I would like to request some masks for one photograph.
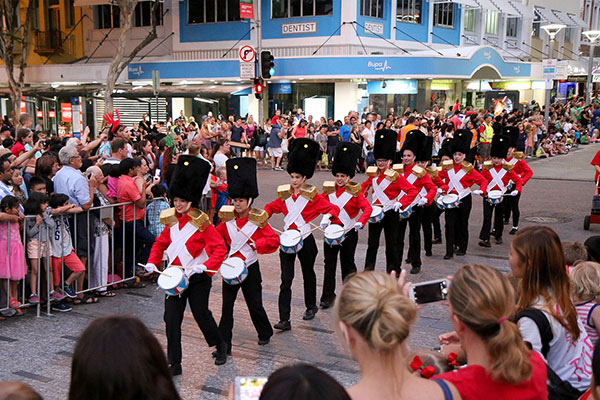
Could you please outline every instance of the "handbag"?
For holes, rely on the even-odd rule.
[[[321,164],[323,167],[327,167],[328,165],[328,154],[325,152],[324,151],[321,157]]]
[[[281,142],[281,147],[284,153],[288,153],[289,152],[288,147],[288,140],[287,138],[283,138]]]

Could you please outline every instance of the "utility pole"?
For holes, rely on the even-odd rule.
[[[256,13],[255,18],[257,41],[255,59],[255,66],[256,64],[255,73],[255,77],[261,77],[259,61],[260,56],[262,48],[262,35],[261,12],[261,0],[256,0]],[[263,89],[263,96],[259,99],[258,116],[258,126],[262,127],[264,122],[263,119],[264,117],[263,100],[266,91],[268,96],[268,92],[265,90],[267,85],[265,82]]]

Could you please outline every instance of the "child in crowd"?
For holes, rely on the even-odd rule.
[[[30,178],[29,183],[29,193],[38,192],[38,193],[42,193],[47,195],[47,186],[45,181],[40,177],[35,175]]]
[[[410,361],[409,370],[414,374],[422,377],[428,379],[435,375],[452,371],[459,366],[457,359],[458,357],[456,353],[450,353],[447,355],[441,352],[437,352],[424,350],[410,352],[408,359]]]
[[[146,212],[148,223],[148,230],[156,237],[160,236],[165,226],[160,223],[160,213],[164,210],[170,208],[166,195],[167,191],[163,185],[155,185],[150,189],[154,199],[146,208]]]
[[[564,242],[562,244],[568,273],[571,267],[575,266],[579,262],[588,261],[588,253],[586,247],[582,244],[578,242]]]
[[[29,300],[31,304],[37,304],[40,300],[39,295],[40,283],[38,278],[39,268],[42,265],[46,271],[49,267],[47,255],[52,256],[52,249],[48,248],[48,240],[54,230],[54,221],[51,217],[48,208],[48,198],[45,194],[34,192],[30,196],[25,203],[24,210],[26,217],[25,224],[27,255],[31,264],[30,284],[31,292]],[[64,296],[53,289],[50,294],[50,298],[61,300]]]
[[[72,286],[73,282],[77,281],[77,290],[83,290],[84,286],[85,267],[79,258],[74,252],[67,218],[63,216],[59,215],[54,218],[55,226],[54,233],[51,237],[52,264],[53,270],[55,287],[58,288],[61,277],[62,267],[63,263],[71,272],[64,284],[64,291],[70,298],[76,298],[76,293]],[[49,202],[49,206],[51,214],[72,213],[78,213],[83,211],[81,208],[69,203],[68,195],[55,193],[50,196]],[[88,295],[84,295],[75,299],[74,304],[82,304],[97,303],[97,298]]]
[[[214,224],[217,226],[220,221],[218,217],[218,213],[221,207],[229,204],[229,199],[227,187],[227,174],[226,167],[218,167],[215,171],[215,178],[210,177],[212,180],[210,184],[212,191],[214,206]]]
[[[19,214],[19,202],[16,197],[8,195],[3,198],[0,202],[0,210],[1,212],[15,216],[15,221],[0,223],[0,256],[2,261],[0,264],[0,279],[4,280],[8,280],[9,306],[14,309],[19,316],[23,314],[19,307],[22,305],[17,299],[18,295],[18,282],[26,277],[26,269],[23,246],[21,239],[18,216]]]
[[[600,307],[597,307],[600,300],[600,264],[586,261],[578,263],[571,271],[570,276],[572,284],[572,296],[579,317],[584,326],[593,345],[595,345],[600,335]]]

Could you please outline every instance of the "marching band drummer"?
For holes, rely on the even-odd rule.
[[[406,219],[400,219],[399,223],[398,248],[400,255],[400,260],[402,260],[404,245],[404,239],[407,226],[409,226],[409,244],[407,261],[412,265],[411,274],[416,274],[420,272],[422,263],[420,254],[421,250],[420,232],[421,220],[423,217],[423,207],[432,202],[436,194],[436,187],[425,169],[415,164],[416,157],[421,151],[427,136],[419,130],[413,130],[406,135],[406,139],[400,153],[402,160],[402,164],[394,165],[393,169],[403,175],[409,183],[416,187],[418,194],[413,203],[412,214]],[[404,191],[397,197],[402,200],[406,194]]]
[[[321,214],[330,215],[337,218],[339,214],[339,208],[331,203],[324,197],[317,193],[317,187],[304,183],[314,175],[320,146],[314,141],[306,138],[299,138],[294,140],[289,152],[287,170],[290,176],[290,184],[278,187],[277,192],[278,198],[266,205],[265,210],[269,216],[279,213],[284,214],[284,230],[294,229],[300,231],[303,245],[297,253],[289,254],[280,249],[281,275],[281,283],[278,303],[280,320],[273,328],[284,331],[291,329],[290,317],[291,309],[291,287],[294,276],[294,267],[296,255],[300,261],[304,284],[304,295],[306,310],[303,316],[303,320],[312,320],[318,310],[316,303],[316,275],[314,269],[314,264],[318,251],[314,237],[311,232],[309,223]],[[324,229],[328,224],[324,223],[320,226]]]
[[[342,142],[337,146],[331,172],[335,177],[335,181],[326,181],[323,185],[324,194],[332,204],[340,208],[339,218],[332,218],[331,223],[343,227],[345,239],[338,245],[331,245],[324,241],[324,272],[323,289],[319,307],[325,309],[331,307],[336,299],[335,293],[336,269],[338,254],[339,252],[342,277],[343,281],[349,276],[357,271],[354,259],[358,238],[358,231],[363,228],[370,218],[372,207],[361,192],[361,185],[350,181],[354,177],[357,163],[361,150],[358,145],[348,142]],[[363,213],[358,219],[359,212]]]
[[[417,188],[410,184],[405,178],[390,168],[396,153],[397,133],[392,130],[382,129],[375,134],[375,141],[373,150],[376,161],[376,166],[368,167],[367,172],[368,178],[362,185],[362,192],[366,198],[369,192],[373,188],[372,204],[382,208],[383,218],[378,222],[369,222],[368,246],[365,261],[365,270],[374,270],[381,233],[383,229],[385,237],[386,269],[388,273],[395,270],[398,275],[401,271],[401,257],[397,250],[399,233],[399,216],[397,211],[405,208],[412,203],[418,193]],[[400,202],[396,200],[398,196],[403,190],[406,194]]]
[[[504,127],[504,134],[510,139],[510,146],[505,161],[514,166],[513,170],[521,179],[522,186],[525,186],[526,184],[533,175],[533,171],[524,160],[524,148],[519,148],[519,131],[518,127],[510,126]],[[505,199],[507,203],[505,206],[504,219],[505,223],[509,223],[511,211],[513,218],[513,226],[509,233],[512,235],[516,234],[518,230],[520,214],[519,203],[522,190],[518,195],[509,197]]]
[[[442,170],[440,176],[448,186],[447,194],[456,194],[460,202],[457,208],[449,208],[445,210],[446,253],[443,258],[447,260],[453,258],[455,243],[457,247],[456,255],[465,255],[468,245],[468,222],[472,205],[471,191],[470,187],[476,184],[481,188],[472,193],[486,195],[487,181],[480,173],[476,171],[471,163],[466,162],[465,157],[469,153],[472,134],[469,130],[458,130],[449,145],[454,160],[442,162]]]
[[[209,347],[216,346],[215,365],[225,364],[227,359],[227,346],[209,309],[209,296],[212,284],[211,278],[214,273],[206,270],[216,271],[226,257],[227,248],[223,239],[212,225],[205,213],[197,209],[211,167],[209,163],[194,156],[181,155],[179,159],[169,186],[169,193],[175,207],[161,212],[161,221],[166,227],[156,240],[151,250],[146,270],[152,272],[157,270],[156,265],[160,264],[166,251],[170,265],[189,267],[184,270],[189,279],[188,288],[177,296],[166,296],[165,303],[164,320],[166,324],[167,345],[171,374],[176,375],[182,374],[181,326],[188,301],[195,320],[202,332]]]
[[[510,144],[510,140],[507,136],[501,135],[493,135],[490,151],[491,161],[484,162],[483,166],[482,175],[488,182],[487,189],[488,195],[493,191],[500,191],[503,195],[508,193],[512,197],[517,196],[520,192],[522,188],[521,178],[514,171],[513,165],[508,163],[504,163]],[[483,247],[491,247],[490,240],[490,231],[492,224],[492,214],[494,211],[494,235],[496,240],[496,244],[502,244],[503,225],[504,209],[506,199],[502,199],[499,203],[494,205],[487,199],[483,199],[483,222],[481,231],[479,236],[480,240],[479,245]],[[514,182],[515,186],[510,192],[506,193],[509,186],[510,181]]]
[[[222,313],[219,325],[219,330],[228,347],[228,355],[231,354],[232,331],[234,322],[233,315],[234,306],[239,289],[241,288],[253,324],[258,334],[258,345],[267,345],[274,334],[262,301],[262,279],[257,254],[266,254],[275,252],[279,246],[279,237],[267,222],[268,215],[261,209],[249,209],[252,203],[259,195],[256,170],[256,160],[252,158],[233,158],[226,161],[228,190],[229,196],[233,202],[233,206],[223,206],[219,212],[219,216],[222,222],[216,228],[219,233],[225,240],[229,248],[229,257],[238,257],[244,260],[247,270],[247,276],[240,284],[232,285],[227,283],[223,279],[222,292]],[[228,267],[224,265],[221,270]]]

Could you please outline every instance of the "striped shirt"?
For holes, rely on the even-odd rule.
[[[593,325],[593,321],[591,317],[592,312],[598,304],[590,301],[585,303],[577,304],[576,308],[578,315],[586,330],[593,346],[595,345],[599,338],[597,328]]]

